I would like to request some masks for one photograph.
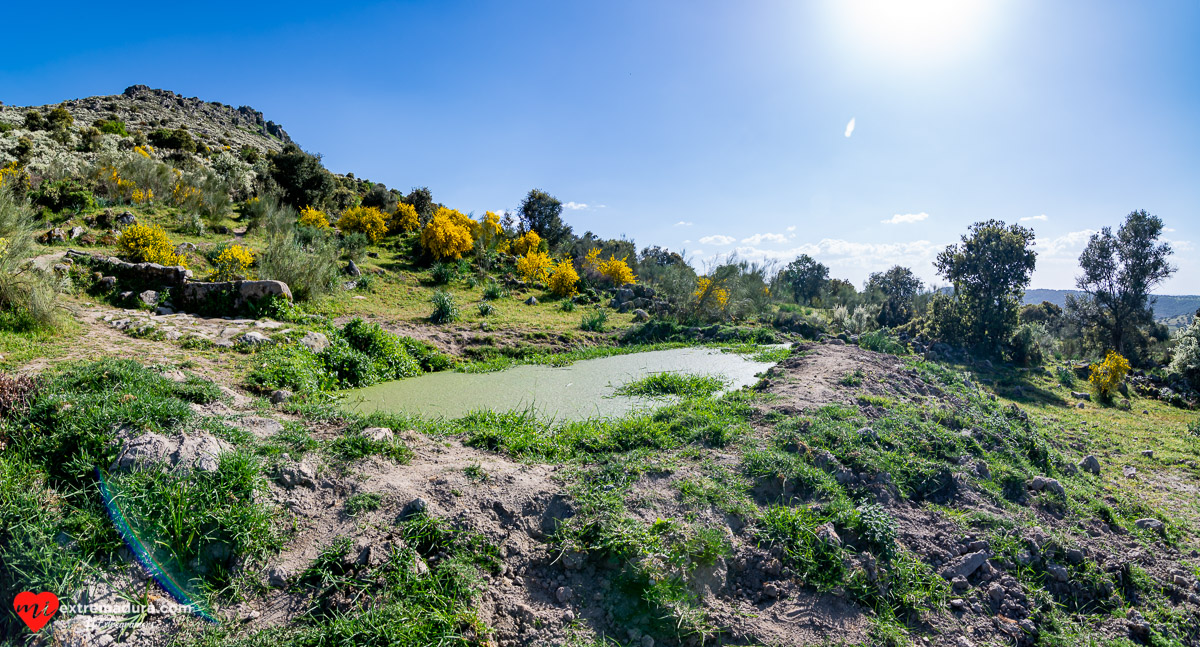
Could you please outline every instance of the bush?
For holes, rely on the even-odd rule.
[[[338,264],[339,252],[335,241],[316,230],[317,235],[309,240],[302,240],[294,227],[294,213],[287,209],[280,211],[277,217],[267,223],[268,243],[258,258],[258,274],[261,279],[279,280],[287,284],[297,300],[307,300],[329,293],[338,283],[340,272]]]
[[[1022,366],[1033,366],[1043,363],[1044,355],[1038,337],[1038,325],[1025,323],[1020,325],[1009,339],[1009,353],[1013,362]]]
[[[608,310],[597,306],[592,312],[583,314],[581,320],[581,329],[585,331],[598,332],[603,332],[609,316]]]
[[[877,352],[899,355],[907,353],[907,347],[896,338],[891,336],[883,328],[863,334],[859,338],[858,343],[860,347]]]
[[[242,204],[240,211],[248,233],[265,227],[266,223],[277,217],[290,218],[294,213],[290,208],[281,204],[275,196],[271,195],[250,198]]]
[[[564,300],[560,303],[560,311],[569,313],[575,311],[576,305],[575,300],[568,299]]]
[[[1178,337],[1170,367],[1171,372],[1179,375],[1189,382],[1192,388],[1200,390],[1200,315],[1192,320],[1192,322]]]
[[[342,236],[338,241],[338,247],[352,260],[357,261],[361,261],[370,242],[368,236],[360,232],[351,232]]]
[[[389,233],[407,233],[417,230],[419,226],[419,216],[415,208],[411,205],[404,203],[399,203],[396,209],[390,217],[388,225]]]
[[[541,238],[535,231],[527,231],[524,235],[514,240],[512,245],[511,250],[514,255],[526,255],[532,252],[540,250],[541,244]]]
[[[551,293],[559,297],[568,297],[572,296],[576,293],[579,280],[579,276],[575,269],[572,261],[568,259],[563,259],[556,263],[553,268],[549,278],[549,286]]]
[[[492,304],[487,302],[483,302],[478,304],[477,308],[479,316],[484,317],[490,316],[496,312],[496,307]]]
[[[124,137],[129,136],[125,123],[118,120],[112,120],[98,119],[92,124],[102,133],[118,135]]]
[[[35,205],[47,208],[54,212],[71,211],[76,213],[96,207],[95,197],[89,189],[77,181],[68,179],[45,183],[29,193],[29,199]]]
[[[1089,382],[1102,400],[1110,400],[1128,373],[1131,367],[1127,359],[1113,351],[1109,351],[1104,361],[1098,364],[1093,364],[1090,368]]]
[[[452,322],[458,320],[459,316],[459,312],[452,295],[444,290],[438,290],[432,295],[431,299],[434,309],[430,316],[431,321],[436,324]]]
[[[544,252],[538,252],[534,251],[518,258],[516,264],[517,271],[526,282],[545,282],[548,278],[548,273],[551,266],[551,262],[548,254]]]
[[[241,280],[247,278],[249,274],[249,269],[254,260],[252,251],[239,244],[232,244],[221,250],[214,262],[214,270],[209,280],[214,281],[224,281]]]
[[[147,139],[155,147],[184,151],[193,153],[197,151],[198,147],[197,143],[186,129],[170,129],[160,128],[149,133]]]
[[[459,267],[454,263],[448,263],[438,262],[433,265],[430,273],[432,282],[437,285],[444,285],[449,283],[458,277]]]
[[[305,206],[300,212],[298,223],[302,226],[318,229],[328,229],[330,226],[326,213],[310,206]]]
[[[176,253],[174,246],[170,241],[166,233],[160,226],[152,225],[135,224],[124,229],[118,237],[117,246],[118,254],[127,260],[133,262],[145,262],[156,263],[166,266],[186,266],[186,258]]]
[[[473,244],[472,230],[477,224],[464,214],[456,210],[439,207],[420,235],[420,244],[435,260],[458,259],[472,250]]]
[[[26,261],[35,254],[33,214],[23,201],[19,201],[8,191],[0,190],[0,308],[6,316],[6,327],[13,329],[49,328],[54,326],[58,317],[57,294],[47,277],[40,272],[30,271],[26,266]]]
[[[297,209],[309,206],[320,208],[328,206],[337,188],[337,182],[333,175],[323,167],[319,158],[304,152],[296,144],[288,143],[281,152],[271,156],[269,175],[271,182],[278,186],[284,203]]]
[[[508,292],[504,287],[493,281],[490,281],[485,287],[482,294],[483,300],[494,300],[503,298],[508,296]]]
[[[632,270],[627,263],[625,258],[620,259],[616,259],[615,256],[610,255],[609,259],[600,263],[598,269],[599,273],[612,282],[613,285],[618,287],[626,284],[635,283],[636,279]]]
[[[406,346],[400,337],[384,330],[376,323],[368,323],[356,317],[343,327],[342,334],[350,346],[370,357],[376,366],[375,372],[385,379],[395,379],[417,375],[422,369],[409,353]]]
[[[338,228],[344,232],[360,232],[366,235],[372,243],[377,243],[386,235],[388,228],[384,214],[377,207],[367,207],[355,206],[343,212],[337,223]]]

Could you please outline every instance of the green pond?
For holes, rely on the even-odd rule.
[[[636,408],[663,404],[666,399],[614,395],[618,387],[655,373],[673,372],[720,377],[727,382],[727,389],[736,389],[756,383],[758,375],[775,364],[768,362],[754,361],[751,356],[708,348],[681,348],[628,354],[580,361],[565,367],[526,365],[489,373],[437,372],[345,392],[342,402],[347,409],[364,413],[380,411],[453,419],[478,410],[532,410],[541,416],[563,420],[573,420],[622,415]]]

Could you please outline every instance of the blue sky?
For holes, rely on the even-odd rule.
[[[922,0],[915,2],[606,2],[215,3],[204,6],[59,4],[49,20],[40,6],[23,2],[7,8],[6,55],[0,59],[0,101],[23,106],[118,92],[135,83],[261,110],[332,168],[402,189],[428,185],[437,200],[465,211],[512,209],[530,188],[542,187],[573,207],[564,214],[574,229],[687,251],[697,266],[728,252],[783,262],[807,252],[831,266],[833,275],[861,283],[869,273],[901,262],[933,282],[932,257],[976,220],[995,218],[1033,226],[1041,253],[1032,287],[1070,288],[1087,234],[1141,207],[1164,218],[1180,270],[1159,292],[1200,294],[1200,124],[1200,2],[1146,3]]]

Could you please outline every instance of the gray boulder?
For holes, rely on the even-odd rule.
[[[146,290],[137,295],[140,302],[148,306],[155,306],[157,303],[159,295],[157,291],[151,290]]]
[[[272,343],[272,339],[261,333],[256,331],[251,331],[242,335],[236,339],[237,342],[254,346],[266,345]]]
[[[633,311],[633,321],[638,322],[644,322],[649,321],[650,317],[649,313],[645,309],[638,308]]]
[[[1084,471],[1097,475],[1100,474],[1101,466],[1097,458],[1093,455],[1089,455],[1080,461],[1079,466]]]
[[[349,260],[345,268],[345,274],[350,275],[348,276],[358,277],[362,275],[362,271],[356,264],[353,260]]]
[[[531,296],[523,302],[527,305],[538,305],[539,301],[537,300],[535,296]]]
[[[970,553],[962,557],[956,562],[943,569],[941,573],[942,577],[948,580],[952,580],[956,577],[968,578],[978,570],[987,560],[989,556],[987,552],[982,550],[976,552]]]
[[[211,300],[232,298],[232,307],[238,308],[273,297],[280,296],[292,301],[292,293],[284,282],[272,280],[242,280],[223,282],[188,282],[179,292],[178,299],[185,309],[192,309],[202,306]]]
[[[324,334],[316,332],[308,332],[300,339],[299,343],[307,348],[314,353],[319,353],[327,348],[330,343]]]

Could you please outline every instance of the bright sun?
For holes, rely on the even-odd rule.
[[[843,39],[855,52],[895,62],[930,62],[957,58],[970,52],[982,39],[987,28],[992,5],[979,0],[839,0],[829,4]]]

